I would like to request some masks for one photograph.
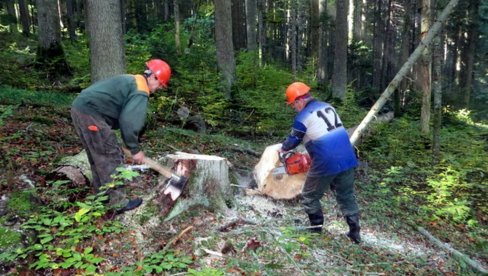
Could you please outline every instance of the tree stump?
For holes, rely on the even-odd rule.
[[[235,205],[233,193],[230,183],[229,174],[229,164],[227,159],[221,157],[208,155],[191,154],[182,152],[175,153],[165,156],[167,166],[177,175],[189,177],[189,181],[184,188],[182,194],[174,202],[169,195],[164,195],[163,191],[167,183],[168,179],[163,176],[159,177],[158,184],[155,188],[151,188],[146,194],[142,196],[143,202],[141,206],[131,211],[119,216],[124,225],[133,230],[138,244],[148,252],[154,249],[153,241],[157,241],[165,230],[162,223],[171,220],[186,211],[198,207],[206,208],[214,212],[226,212]]]
[[[170,220],[182,212],[189,209],[194,206],[202,206],[207,208],[214,212],[227,211],[229,208],[234,206],[234,197],[229,178],[229,163],[227,159],[217,156],[208,155],[192,154],[181,152],[177,152],[166,157],[173,163],[173,171],[178,175],[184,175],[189,177],[189,181],[184,189],[183,193],[177,200],[171,211],[165,218],[165,220]],[[170,199],[169,195],[165,195],[164,200]],[[164,198],[160,196],[159,199]]]
[[[245,191],[249,195],[255,195],[257,194],[266,195],[275,199],[292,199],[300,195],[307,175],[305,173],[293,175],[289,175],[285,174],[279,179],[272,175],[272,171],[273,169],[282,165],[279,160],[278,151],[281,147],[281,144],[276,144],[267,147],[263,153],[260,160],[254,169],[253,174],[254,179],[257,185],[257,189],[249,189]],[[301,152],[304,152],[303,146],[296,149]]]

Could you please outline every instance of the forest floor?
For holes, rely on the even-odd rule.
[[[161,225],[161,239],[149,241],[161,249],[171,249],[173,262],[159,260],[155,263],[153,273],[161,269],[169,274],[212,275],[323,275],[371,274],[376,275],[445,275],[476,274],[449,253],[433,244],[411,226],[405,224],[401,219],[365,209],[362,214],[362,243],[358,245],[352,243],[344,236],[347,226],[336,207],[334,198],[328,194],[322,200],[325,217],[325,232],[319,235],[301,231],[301,227],[308,225],[308,220],[298,200],[280,201],[261,196],[247,196],[242,190],[236,192],[236,205],[227,214],[214,213],[204,209],[193,210]],[[70,123],[68,107],[58,108],[28,105],[17,105],[13,108],[1,106],[3,111],[0,115],[1,193],[1,228],[3,232],[17,231],[34,211],[28,208],[21,211],[6,207],[8,199],[17,193],[34,188],[39,192],[49,189],[49,175],[61,157],[74,155],[82,149]],[[235,147],[235,139],[226,144],[217,138],[203,138],[185,131],[181,139],[165,145],[156,139],[160,135],[148,133],[143,143],[153,154],[173,151],[175,147],[184,151],[197,150],[202,153],[224,156],[234,165],[240,176],[235,184],[246,187],[251,181],[250,173],[260,158],[228,148]],[[98,265],[98,272],[108,275],[130,271],[142,273],[145,250],[136,240],[134,230],[96,236],[80,244],[92,246],[94,254],[104,259]],[[28,260],[19,260],[13,263],[0,263],[0,273],[11,274],[51,274],[64,275],[77,274],[80,270],[55,268],[35,271],[28,267]],[[359,169],[357,174],[358,200],[362,207],[377,199],[371,197],[373,188],[367,186],[367,170]],[[149,171],[144,173],[133,181],[137,186],[134,193],[144,193],[144,189],[150,189],[157,174]],[[40,200],[28,199],[32,204],[41,205],[50,199],[38,193]],[[175,138],[180,132],[169,129],[164,133],[171,139]],[[487,268],[487,259],[477,259],[481,263]],[[7,247],[0,247],[0,253],[6,252]],[[2,245],[16,246],[4,241]],[[79,199],[87,194],[79,193]]]

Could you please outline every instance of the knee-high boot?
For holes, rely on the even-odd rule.
[[[311,226],[313,226],[313,228],[309,228],[311,232],[320,233],[322,232],[322,228],[324,220],[324,218],[322,210],[319,210],[319,211],[313,214],[308,214]]]
[[[353,215],[347,216],[345,218],[347,223],[349,227],[349,231],[346,235],[354,242],[358,245],[361,241],[360,232],[359,213]]]

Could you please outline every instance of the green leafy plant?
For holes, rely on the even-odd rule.
[[[21,226],[26,231],[35,233],[35,239],[31,240],[27,247],[14,250],[0,256],[1,260],[8,261],[31,258],[29,268],[37,270],[47,269],[70,268],[80,269],[88,273],[96,272],[96,265],[105,260],[97,254],[92,246],[83,247],[84,242],[96,235],[102,235],[110,233],[119,233],[125,229],[118,221],[107,221],[100,223],[99,219],[107,212],[105,205],[109,197],[102,190],[99,194],[87,196],[83,202],[75,202],[73,207],[61,212],[45,207],[41,208],[39,214],[33,215]],[[113,181],[105,185],[105,188],[112,188],[124,184],[124,180],[131,180],[139,174],[120,167],[113,176]],[[53,185],[60,185],[66,182],[53,182]]]

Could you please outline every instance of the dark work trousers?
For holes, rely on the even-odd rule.
[[[71,110],[71,115],[76,131],[82,142],[83,146],[87,153],[88,159],[90,164],[93,177],[92,186],[97,194],[101,186],[112,181],[111,174],[115,173],[115,169],[123,163],[123,155],[119,145],[115,134],[109,125],[102,119],[89,115],[81,113],[77,109],[73,108]]]
[[[325,192],[334,191],[336,199],[343,216],[348,216],[359,213],[359,208],[356,199],[354,185],[354,168],[348,170],[335,175],[325,176],[307,177],[302,192],[303,199],[302,203],[307,214],[315,214],[322,210],[320,200],[323,196]]]

